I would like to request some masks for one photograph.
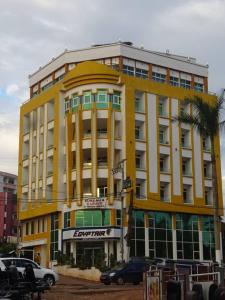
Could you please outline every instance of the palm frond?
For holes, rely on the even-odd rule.
[[[178,121],[179,123],[183,123],[189,125],[190,125],[194,128],[202,135],[205,134],[203,135],[207,134],[207,133],[204,127],[196,116],[188,114],[189,113],[182,113],[181,115],[174,118],[174,120]]]

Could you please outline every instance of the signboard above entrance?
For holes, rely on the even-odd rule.
[[[103,197],[105,198],[87,198],[83,200],[84,206],[86,208],[105,208],[106,204],[106,199],[108,198]]]
[[[120,238],[120,229],[118,228],[114,228],[108,227],[110,228],[103,228],[79,229],[75,229],[67,230],[63,231],[63,237],[62,235],[63,240],[71,239],[82,240],[90,240],[103,239]]]

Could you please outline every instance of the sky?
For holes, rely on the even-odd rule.
[[[202,64],[209,64],[209,90],[215,92],[225,87],[225,0],[156,0],[29,0],[0,0],[0,119],[0,170],[17,174],[19,108],[21,104],[28,99],[28,75],[32,73],[66,49],[76,49],[88,47],[93,44],[115,42],[119,40],[132,42],[137,46],[143,46],[147,49],[164,52],[168,49],[172,53],[194,57]],[[225,152],[224,137],[221,141],[223,179],[225,184]]]

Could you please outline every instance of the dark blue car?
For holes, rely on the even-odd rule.
[[[135,284],[139,284],[143,279],[143,272],[147,271],[149,269],[150,263],[143,261],[137,261],[135,262],[131,262],[119,265],[115,267],[111,270],[102,274],[100,278],[101,282],[107,285],[107,284],[116,283],[121,285],[127,282]]]

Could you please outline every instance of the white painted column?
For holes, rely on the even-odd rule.
[[[157,127],[157,125],[158,127],[156,115],[157,117],[156,95],[151,94],[147,94],[147,106],[148,128],[148,141],[149,153],[149,178],[150,176],[149,185],[149,191],[152,193],[158,193],[159,188],[158,185],[158,140],[157,131],[158,133]]]
[[[178,122],[172,122],[172,161],[173,175],[172,173],[173,179],[173,195],[177,195],[180,196],[181,194],[181,183],[180,164],[181,164],[180,159],[181,161],[180,154],[180,147],[179,130],[179,126]],[[171,114],[172,118],[177,116],[178,114],[178,100],[176,99],[171,99]]]
[[[201,230],[199,230],[199,255],[200,261],[203,261],[203,235]]]
[[[145,228],[145,256],[148,257],[149,257],[149,228]]]
[[[42,181],[43,195],[44,199],[46,196],[46,182],[47,164],[47,151],[46,153],[47,145],[47,111],[48,107],[46,106],[48,105],[47,102],[44,106],[44,116],[43,133],[43,140],[44,138],[43,143],[43,177]]]
[[[177,258],[177,243],[176,230],[176,226],[175,229],[173,224],[175,223],[176,224],[174,220],[176,217],[174,214],[172,217],[172,234],[173,250],[173,259],[176,260]]]
[[[32,164],[33,160],[32,156],[33,150],[32,152],[33,146],[33,112],[31,112],[30,115],[30,128],[29,145],[29,164],[28,179],[29,177],[28,184],[28,202],[32,202],[31,197],[32,199]]]
[[[193,144],[194,152],[194,171],[195,189],[195,197],[201,198],[202,196],[203,198],[203,185],[202,170],[202,166],[201,147],[201,141],[200,136],[196,130],[193,130],[193,134],[194,146]]]

